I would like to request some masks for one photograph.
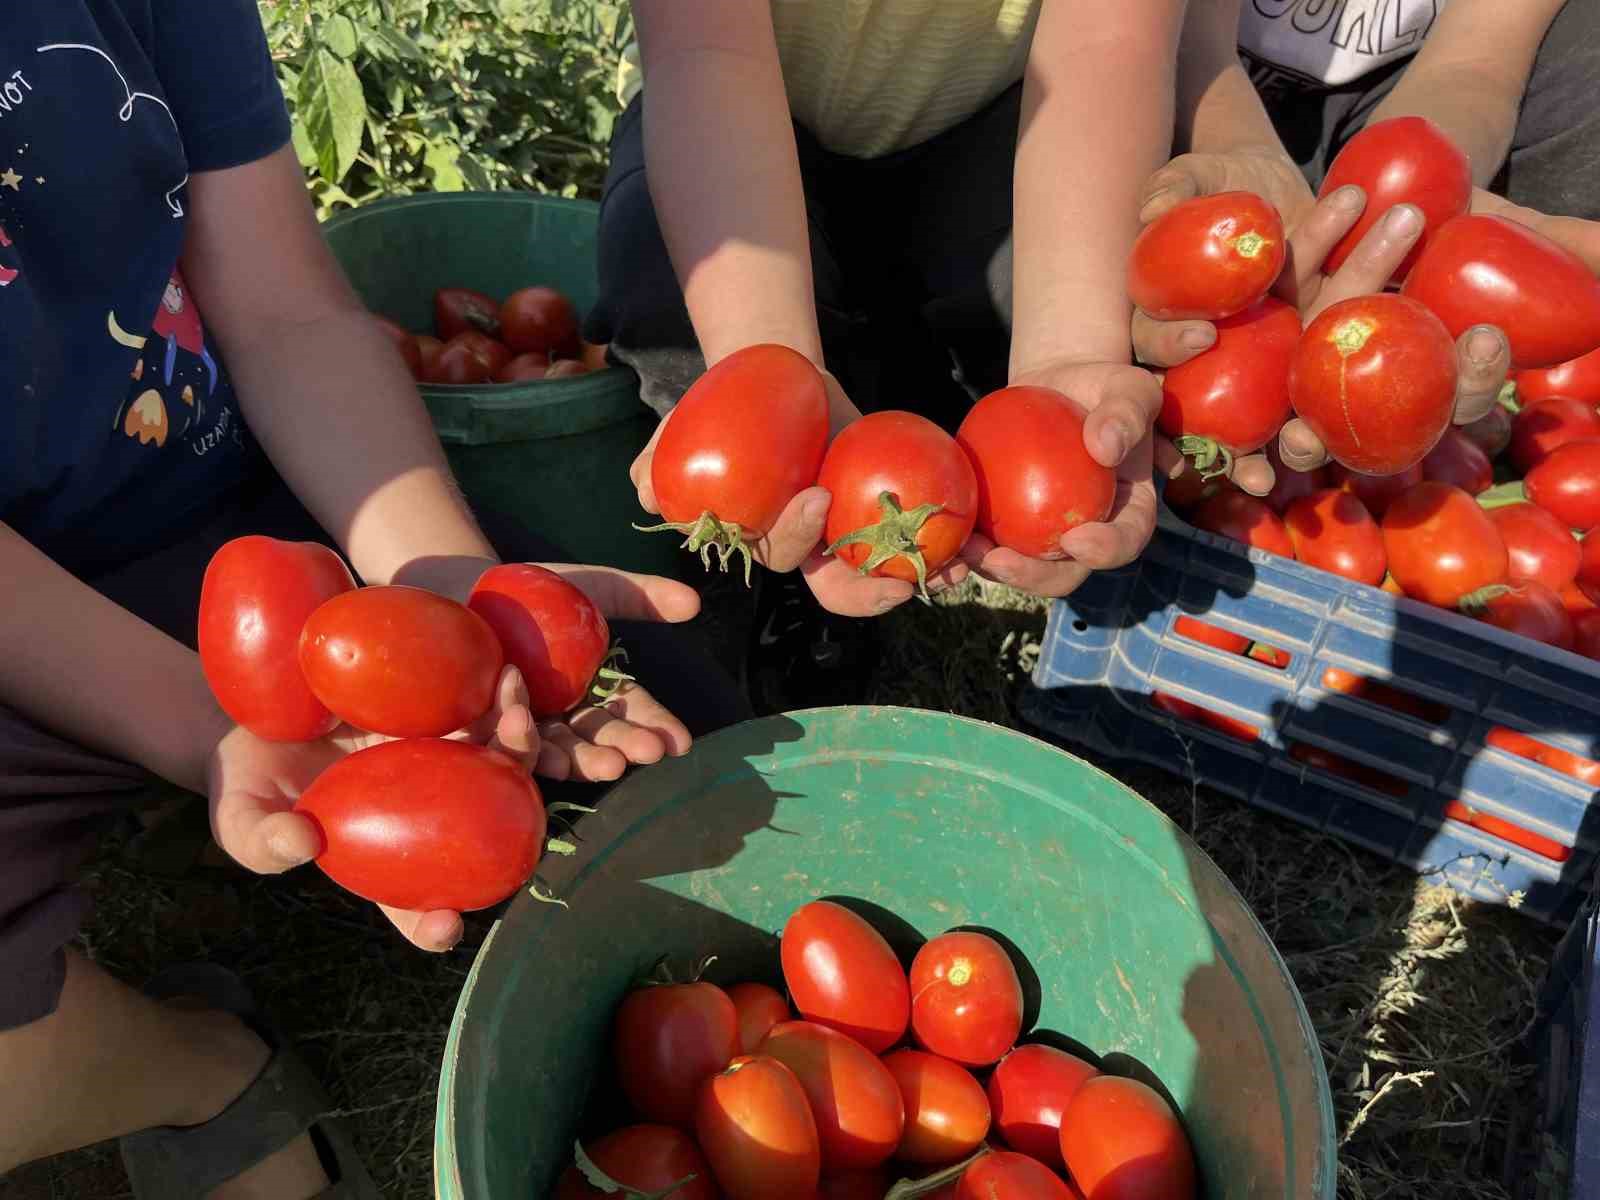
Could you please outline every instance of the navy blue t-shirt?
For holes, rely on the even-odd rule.
[[[178,267],[189,205],[189,176],[258,160],[285,145],[290,129],[254,0],[6,0],[0,35],[0,518],[72,570],[90,570],[137,556],[171,541],[263,462],[243,424],[229,377]]]

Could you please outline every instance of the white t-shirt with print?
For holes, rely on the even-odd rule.
[[[1258,87],[1274,83],[1302,88],[1339,87],[1353,82],[1378,68],[1415,54],[1448,0],[1243,0],[1238,43]]]

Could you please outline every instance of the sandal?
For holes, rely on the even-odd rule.
[[[155,1127],[120,1138],[121,1153],[134,1194],[140,1200],[201,1200],[216,1188],[309,1131],[332,1185],[315,1200],[381,1200],[379,1193],[340,1125],[326,1115],[333,1107],[322,1087],[302,1060],[259,1018],[253,997],[241,979],[226,969],[208,964],[188,964],[161,973],[147,985],[144,992],[156,1001],[191,996],[239,1017],[267,1043],[273,1054],[254,1081],[216,1117],[195,1127]]]

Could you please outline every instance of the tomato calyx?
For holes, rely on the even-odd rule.
[[[574,1162],[579,1172],[591,1186],[608,1195],[618,1195],[627,1200],[666,1200],[697,1179],[699,1175],[692,1173],[660,1190],[651,1192],[644,1191],[616,1181],[587,1156],[580,1141],[574,1141]]]
[[[963,1161],[921,1179],[901,1179],[885,1195],[884,1200],[911,1200],[937,1191],[961,1178],[970,1167],[992,1151],[985,1145]]]
[[[905,558],[915,568],[918,584],[918,597],[925,603],[931,603],[926,582],[926,562],[917,538],[918,533],[931,517],[943,511],[943,504],[926,503],[906,512],[893,493],[885,490],[878,497],[882,516],[878,522],[846,534],[827,547],[824,553],[833,556],[842,546],[858,544],[871,546],[870,553],[857,568],[858,574],[866,576],[875,568],[895,558]]]
[[[1508,379],[1502,386],[1496,398],[1496,402],[1514,416],[1520,413],[1524,407],[1519,400],[1517,385],[1514,379]]]
[[[1502,583],[1497,583],[1486,586],[1461,597],[1457,605],[1458,609],[1466,615],[1481,618],[1487,614],[1492,602],[1504,596],[1515,593],[1520,590],[1514,586]]]
[[[742,526],[737,523],[720,521],[710,510],[705,510],[695,522],[667,522],[651,526],[633,525],[640,532],[652,533],[672,531],[685,536],[681,548],[698,553],[707,571],[711,568],[711,555],[714,550],[719,558],[720,569],[726,574],[731,559],[736,553],[743,558],[745,584],[751,584],[752,554]]]
[[[1191,461],[1199,473],[1202,481],[1228,475],[1231,471],[1234,457],[1231,451],[1213,438],[1199,435],[1181,435],[1174,444],[1177,450]]]
[[[591,700],[602,704],[612,699],[626,684],[636,682],[636,678],[618,668],[620,664],[625,664],[628,660],[627,650],[618,641],[613,643],[597,671],[586,693]]]
[[[688,979],[680,980],[671,972],[670,955],[664,955],[655,961],[647,974],[636,981],[635,988],[647,988],[699,983],[703,981],[704,974],[718,959],[718,955],[713,954],[705,956],[696,962],[692,975]]]

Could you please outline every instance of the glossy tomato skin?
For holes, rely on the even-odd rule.
[[[738,1021],[732,1001],[718,986],[702,981],[677,984],[646,985],[629,992],[616,1012],[612,1033],[613,1060],[621,1088],[635,1111],[645,1120],[687,1129],[693,1127],[697,1100],[703,1085],[738,1056]]]
[[[1524,482],[1528,499],[1548,511],[1574,530],[1585,533],[1600,526],[1600,439],[1590,439],[1566,444],[1556,449],[1528,474]]]
[[[696,1135],[727,1200],[815,1200],[820,1178],[820,1142],[815,1120],[801,1084],[789,1068],[773,1059],[756,1056],[736,1058],[725,1070],[704,1081],[695,1109]]]
[[[1524,502],[1488,509],[1490,519],[1500,534],[1508,554],[1508,574],[1510,578],[1534,580],[1559,593],[1578,576],[1583,548],[1568,528],[1552,515],[1536,505]]]
[[[1015,967],[1002,945],[983,933],[955,931],[933,938],[918,951],[909,974],[912,999],[911,1028],[916,1041],[926,1049],[974,1070],[994,1064],[1012,1048],[1021,1030],[1023,1015],[1023,991]]]
[[[453,385],[475,385],[489,382],[494,372],[488,360],[482,356],[472,344],[453,341],[444,346],[433,360],[432,365],[423,367],[423,382]]]
[[[888,549],[912,543],[921,554],[926,575],[952,562],[972,532],[977,512],[977,482],[970,459],[952,437],[933,422],[910,412],[884,411],[866,415],[845,428],[828,447],[817,481],[832,497],[823,538],[829,547],[850,535],[878,526],[888,518],[880,498],[888,492],[906,514],[923,505],[941,505],[909,536],[892,537],[886,528],[875,544]],[[920,575],[909,552],[900,553],[873,567],[868,573],[918,583]],[[874,543],[839,544],[836,554],[858,570],[874,552]]]
[[[1592,407],[1600,402],[1600,349],[1549,368],[1513,372],[1516,399],[1524,406],[1554,397],[1564,397],[1585,401]]]
[[[793,1071],[807,1096],[818,1131],[822,1169],[828,1172],[872,1168],[886,1162],[899,1145],[905,1124],[904,1102],[895,1079],[876,1056],[851,1038],[826,1027],[808,1021],[791,1021],[775,1026],[758,1047],[757,1054],[779,1060]]]
[[[1284,265],[1287,245],[1280,216],[1270,203],[1251,193],[1238,190],[1186,200],[1144,228],[1135,243],[1128,266],[1128,291],[1135,304],[1157,320],[1221,320],[1246,309],[1266,296]]]
[[[1088,1200],[1192,1200],[1196,1193],[1196,1170],[1191,1147],[1179,1121],[1166,1101],[1150,1087],[1131,1079],[1101,1075],[1082,1083],[1062,1119],[1061,1150],[1068,1172]]]
[[[496,751],[454,740],[419,738],[381,743],[350,755],[324,770],[295,804],[295,810],[312,818],[320,829],[324,847],[315,861],[336,883],[364,899],[406,910],[477,910],[495,905],[515,892],[534,871],[542,852],[547,821],[539,789],[518,763]]]
[[[1600,606],[1577,614],[1573,617],[1575,633],[1573,648],[1576,653],[1594,660],[1600,660]]]
[[[1329,489],[1294,502],[1284,515],[1284,522],[1294,546],[1295,557],[1309,565],[1370,586],[1380,586],[1387,572],[1387,561],[1381,529],[1355,495],[1338,489]]]
[[[1199,355],[1164,372],[1162,405],[1157,426],[1169,437],[1191,436],[1211,439],[1237,456],[1253,453],[1274,438],[1289,414],[1288,373],[1301,332],[1300,317],[1295,307],[1270,295],[1238,314],[1216,321],[1217,342]]]
[[[1494,471],[1488,457],[1479,446],[1458,429],[1453,428],[1446,431],[1438,443],[1422,462],[1424,478],[1457,487],[1474,496],[1489,489],[1494,484]]]
[[[1195,527],[1286,558],[1294,558],[1294,545],[1282,520],[1261,499],[1239,492],[1223,492],[1190,514],[1190,521]]]
[[[927,1167],[947,1166],[966,1158],[983,1142],[991,1125],[991,1111],[985,1091],[969,1071],[942,1057],[917,1050],[901,1049],[883,1057],[883,1062],[898,1083],[904,1101],[905,1130],[897,1156],[901,1161]]]
[[[690,525],[708,511],[724,522],[738,524],[747,534],[765,535],[794,496],[815,483],[824,456],[828,434],[828,406],[823,378],[805,356],[780,345],[759,345],[740,350],[715,364],[689,389],[667,420],[652,457],[652,484],[665,521]]]
[[[1041,1163],[1023,1154],[997,1149],[983,1156],[964,1172],[953,1193],[955,1200],[1082,1200],[1081,1193]]]
[[[1463,597],[1484,587],[1504,582],[1510,565],[1506,549],[1487,513],[1467,493],[1440,483],[1422,482],[1392,503],[1381,524],[1390,571],[1407,596],[1442,607],[1455,607]]]
[[[1579,584],[1585,588],[1600,591],[1600,536],[1591,535],[1584,538],[1580,545],[1580,557],[1576,577]]]
[[[1591,402],[1569,398],[1556,397],[1541,400],[1524,407],[1513,420],[1510,454],[1514,465],[1524,475],[1536,467],[1557,448],[1570,442],[1600,437],[1600,410]]]
[[[298,661],[298,644],[305,621],[324,601],[356,587],[352,575],[335,552],[316,543],[294,543],[253,535],[229,541],[214,554],[204,576],[199,607],[198,648],[203,672],[215,698],[230,718],[266,740],[285,742],[311,741],[330,733],[339,721],[306,685]]]
[[[1468,210],[1473,186],[1470,161],[1437,124],[1422,117],[1408,116],[1371,123],[1349,140],[1331,163],[1318,197],[1325,197],[1344,185],[1357,185],[1366,193],[1366,203],[1359,221],[1336,245],[1323,264],[1324,274],[1334,274],[1375,224],[1397,204],[1408,203],[1420,209],[1424,217],[1424,233],[1391,277],[1397,281],[1405,278],[1440,225]]]
[[[1575,634],[1573,620],[1556,592],[1540,583],[1526,580],[1513,580],[1502,587],[1492,587],[1480,598],[1470,598],[1462,603],[1467,613],[1497,627],[1561,649],[1571,649]]]
[[[1528,227],[1498,216],[1471,214],[1455,217],[1440,227],[1404,283],[1402,293],[1432,309],[1455,339],[1477,323],[1500,327],[1509,342],[1513,367],[1519,369],[1552,367],[1600,349],[1600,281],[1580,258]]]
[[[538,718],[569,712],[587,699],[595,679],[611,648],[610,628],[600,610],[581,590],[553,571],[530,563],[507,563],[488,569],[474,585],[467,606],[485,620],[500,642],[506,661],[518,668],[528,689],[530,711]]]
[[[1084,412],[1072,399],[1049,389],[1022,385],[1001,389],[982,398],[965,417],[956,438],[973,463],[980,493],[976,528],[997,544],[1039,559],[1063,559],[1061,536],[1083,523],[1104,521],[1110,514],[1116,487],[1115,473],[1092,459],[1083,440]]]
[[[1368,475],[1351,471],[1335,463],[1327,469],[1330,486],[1341,488],[1359,499],[1375,519],[1381,520],[1391,503],[1425,478],[1421,462],[1393,475]]]
[[[487,369],[490,378],[508,364],[513,356],[510,350],[496,339],[476,330],[468,330],[451,339],[446,345],[447,350],[452,346],[465,346]]]
[[[436,291],[434,299],[435,332],[440,339],[447,342],[461,333],[472,330],[492,335],[498,332],[498,306],[493,299],[480,292],[461,288],[446,288]]]
[[[993,1126],[1009,1147],[1058,1170],[1064,1168],[1060,1148],[1060,1128],[1064,1113],[1082,1083],[1100,1073],[1097,1068],[1069,1053],[1044,1045],[1024,1045],[1018,1047],[998,1063],[985,1088],[993,1112]]]
[[[489,709],[505,659],[492,629],[480,616],[449,599],[417,587],[387,586],[362,588],[333,597],[318,607],[304,623],[298,646],[299,666],[313,694],[336,715],[360,729],[395,737],[442,737],[470,724]]]
[[[778,991],[764,984],[745,982],[729,986],[726,991],[736,1010],[739,1026],[739,1054],[753,1054],[772,1027],[792,1020],[792,1015],[788,1003]]]
[[[545,287],[528,287],[513,293],[500,307],[498,315],[501,338],[514,354],[531,353],[575,358],[580,352],[577,316],[570,302],[556,290]]]
[[[494,374],[494,381],[498,383],[511,383],[542,379],[547,377],[550,364],[544,356],[529,354],[523,354],[512,358]]]
[[[640,1124],[619,1129],[584,1146],[589,1159],[619,1185],[649,1194],[659,1193],[691,1175],[694,1179],[671,1193],[673,1200],[720,1200],[710,1166],[692,1139],[677,1129],[662,1125]],[[607,1194],[587,1182],[574,1164],[561,1175],[552,1200],[605,1200]]]
[[[1400,295],[1380,294],[1353,298],[1331,305],[1307,327],[1294,355],[1289,384],[1293,409],[1321,440],[1332,458],[1352,470],[1373,475],[1392,475],[1422,461],[1449,428],[1454,408],[1457,374],[1455,342],[1438,319],[1419,304]]]
[[[1177,618],[1174,623],[1174,632],[1179,635],[1223,651],[1228,654],[1246,654],[1252,643],[1250,638],[1185,615]]]
[[[783,931],[780,946],[781,966],[791,999],[802,1017],[853,1037],[873,1053],[880,1054],[901,1040],[909,1024],[910,996],[905,970],[884,938],[860,916],[838,904],[820,900],[806,904],[791,915]]]

